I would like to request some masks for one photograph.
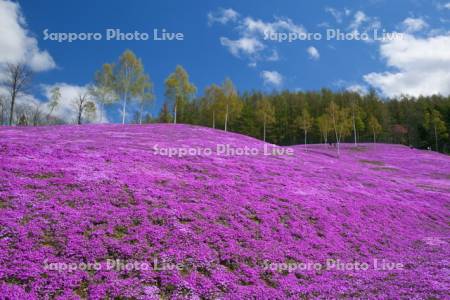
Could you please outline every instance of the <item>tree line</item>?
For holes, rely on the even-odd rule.
[[[182,109],[184,114],[178,116],[179,122],[229,130],[251,136],[280,145],[304,144],[306,149],[308,143],[335,143],[339,152],[339,144],[344,141],[356,144],[363,142],[399,143],[423,149],[431,149],[448,153],[450,149],[449,145],[450,113],[450,98],[439,95],[415,98],[403,96],[391,99],[383,99],[373,89],[364,95],[349,91],[332,91],[324,88],[319,91],[297,92],[285,91],[269,93],[269,94],[258,91],[245,92],[241,94],[225,92],[234,84],[227,78],[221,86],[213,84],[205,89],[204,95],[186,103]],[[170,109],[165,104],[156,122],[171,122]]]
[[[450,97],[438,95],[423,97],[414,97],[402,96],[390,99],[382,98],[373,89],[365,94],[344,90],[338,91],[323,89],[316,91],[285,91],[266,93],[255,91],[239,93],[231,79],[225,78],[223,83],[207,86],[202,95],[197,95],[197,87],[190,81],[188,72],[180,65],[164,80],[165,98],[158,116],[153,116],[146,111],[154,102],[153,84],[140,59],[131,50],[126,50],[119,58],[117,62],[104,64],[95,74],[93,82],[85,92],[78,95],[73,102],[76,123],[90,122],[96,119],[102,121],[104,107],[118,101],[121,105],[122,124],[126,122],[127,110],[131,101],[135,102],[132,122],[140,124],[157,122],[164,123],[186,123],[237,132],[280,145],[304,144],[306,149],[308,143],[335,143],[339,154],[339,146],[342,141],[355,143],[368,142],[400,143],[419,148],[429,149],[449,153],[450,149],[449,131],[450,127]],[[24,94],[30,82],[31,74],[22,64],[8,66],[6,79],[2,85],[9,93],[9,97],[0,97],[0,124],[36,125],[62,123],[63,121],[52,115],[62,97],[58,86],[50,91],[51,97],[43,109],[40,103],[28,108],[26,103],[18,107],[15,102],[18,96]]]

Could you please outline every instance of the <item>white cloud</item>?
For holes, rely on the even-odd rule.
[[[314,60],[318,60],[320,57],[319,51],[315,48],[315,47],[311,46],[307,48],[307,52],[309,55],[310,59]]]
[[[357,11],[354,15],[354,17],[352,22],[349,26],[350,29],[358,30],[359,27],[365,22],[369,20],[369,19],[363,11]]]
[[[70,123],[76,121],[76,112],[75,101],[80,94],[85,94],[88,90],[88,86],[83,86],[73,85],[65,83],[57,83],[50,85],[42,85],[44,93],[47,99],[51,98],[51,90],[55,87],[60,87],[61,98],[58,105],[55,109],[52,114],[57,117],[62,119],[65,121]],[[108,122],[105,111],[103,111],[103,122]],[[101,116],[100,115],[100,107],[101,106],[97,105],[97,117]],[[47,101],[43,103],[44,106],[48,103],[48,99]]]
[[[402,27],[405,32],[411,33],[419,31],[429,26],[428,25],[422,18],[406,18],[402,23]]]
[[[368,91],[367,87],[359,84],[354,84],[349,86],[345,89],[348,91],[355,92],[361,95],[364,95],[368,93]]]
[[[38,46],[37,40],[31,36],[26,27],[27,27],[25,20],[21,12],[21,9],[18,3],[5,0],[0,0],[0,65],[3,65],[7,63],[15,63],[22,62],[27,64],[32,70],[37,72],[51,69],[56,67],[55,62],[47,51],[41,51]]]
[[[326,12],[331,14],[335,19],[337,23],[342,23],[343,19],[343,13],[336,9],[331,7],[326,7],[325,10]]]
[[[377,29],[381,28],[381,22],[375,17],[370,17],[366,15],[363,11],[356,11],[353,17],[353,19],[348,28],[354,31],[366,32],[370,30]]]
[[[450,2],[445,4],[444,3],[444,8],[449,9],[450,9]]]
[[[211,25],[216,22],[221,24],[225,24],[229,22],[234,22],[238,19],[239,15],[236,11],[230,8],[227,9],[221,8],[216,12],[209,12],[207,16],[208,18],[208,24]]]
[[[225,37],[221,37],[220,40],[221,44],[229,49],[229,50],[234,56],[238,57],[242,54],[253,55],[266,47],[258,40],[254,38],[243,37],[237,40],[231,40]]]
[[[267,58],[268,61],[278,61],[279,59],[279,55],[277,50],[272,50],[272,54],[269,56]]]
[[[209,12],[208,19],[210,24],[217,22],[224,24],[228,23],[231,18],[235,22],[234,29],[238,34],[237,38],[220,37],[220,42],[222,46],[226,47],[233,56],[249,59],[250,61],[249,66],[254,67],[257,61],[277,61],[280,57],[278,52],[273,42],[264,39],[266,34],[275,33],[279,33],[294,32],[298,34],[304,34],[306,31],[303,26],[295,24],[291,19],[283,17],[275,17],[273,22],[266,22],[262,20],[249,17],[242,18],[238,13],[234,11],[227,14],[225,12],[228,10],[222,10],[220,14],[218,13],[213,14]]]
[[[265,85],[276,87],[280,87],[282,85],[283,81],[283,77],[279,72],[275,71],[269,71],[265,70],[260,73],[260,77],[261,76],[263,80]]]
[[[331,7],[327,6],[329,7],[325,7],[325,11],[333,16],[337,23],[342,23],[344,18],[350,15],[352,11],[350,9],[344,8],[343,10],[339,10],[335,8]]]
[[[386,60],[387,66],[398,70],[382,73],[371,73],[364,76],[364,80],[373,86],[379,89],[387,96],[393,96],[404,94],[413,96],[439,94],[446,95],[450,95],[450,34],[436,36],[425,38],[418,38],[406,33],[403,39],[387,40],[381,43],[380,50],[381,57]]]
[[[287,18],[278,18],[273,22],[264,22],[258,19],[256,20],[250,17],[246,17],[240,27],[245,35],[252,36],[256,34],[263,36],[266,32],[269,33],[294,32],[298,34],[306,33],[306,31],[303,27],[294,23],[291,19]]]

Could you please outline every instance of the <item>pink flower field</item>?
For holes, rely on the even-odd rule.
[[[445,299],[449,293],[450,221],[450,157],[436,152],[418,150],[399,145],[375,144],[341,144],[341,158],[336,157],[334,148],[325,145],[293,146],[294,155],[287,155],[273,145],[266,147],[279,155],[266,155],[263,142],[246,136],[200,127],[184,125],[157,124],[153,125],[103,125],[0,128],[0,299],[430,299]],[[215,151],[219,145],[227,145],[232,149],[248,147],[259,151],[248,155],[220,154]],[[193,149],[197,152],[185,155],[166,155],[168,149]],[[212,153],[205,153],[204,149],[213,149]]]

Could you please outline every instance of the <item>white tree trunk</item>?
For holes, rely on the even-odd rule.
[[[103,110],[104,104],[101,100],[100,102],[100,113],[99,122],[101,125],[103,118]]]
[[[354,145],[357,146],[357,136],[356,127],[355,116],[354,107],[353,110],[353,114],[352,112],[353,116],[352,114],[353,123],[354,139]]]
[[[225,124],[225,131],[227,131],[228,116],[229,110],[229,106],[227,103],[226,109]]]
[[[305,151],[307,151],[307,130],[304,130],[304,141]]]
[[[177,122],[177,106],[175,102],[174,111],[174,124],[178,123]]]
[[[122,116],[123,114],[122,119],[122,124],[125,124],[126,108],[127,99],[128,95],[128,92],[125,92],[123,103]]]
[[[264,120],[263,129],[263,140],[265,143],[266,139],[266,120]]]

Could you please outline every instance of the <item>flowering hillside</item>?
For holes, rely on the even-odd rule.
[[[449,290],[449,244],[450,157],[429,151],[422,151],[398,145],[364,144],[356,148],[348,143],[341,146],[341,158],[337,159],[333,148],[323,145],[295,146],[291,156],[287,147],[279,148],[245,136],[201,127],[165,124],[140,126],[131,125],[60,126],[27,128],[12,127],[0,129],[0,298],[21,299],[312,299],[320,298],[435,299],[445,298]],[[254,150],[243,154],[244,148]]]

